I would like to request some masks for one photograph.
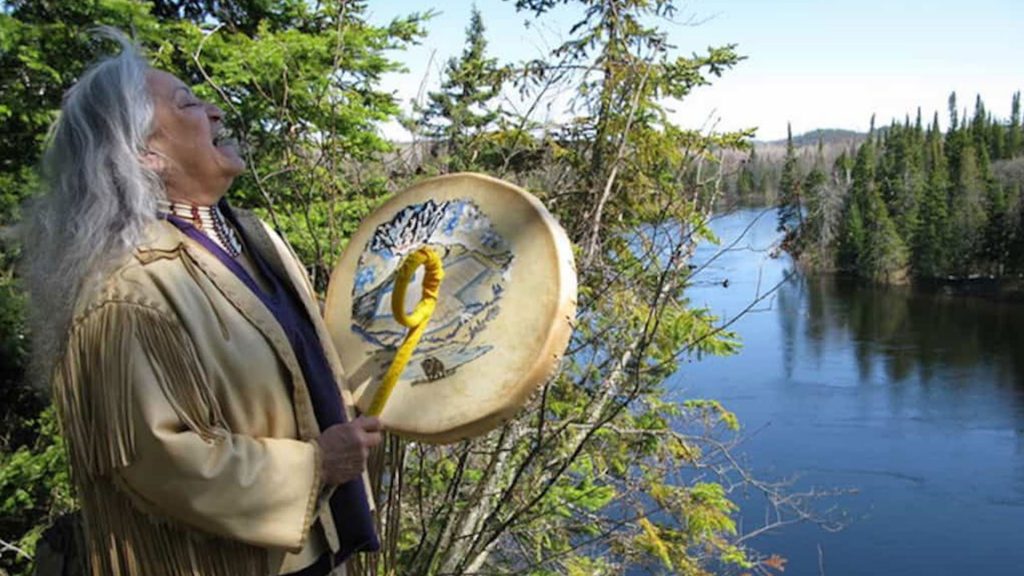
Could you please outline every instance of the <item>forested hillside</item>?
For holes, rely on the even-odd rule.
[[[949,97],[949,129],[942,133],[937,112],[926,126],[920,114],[872,132],[855,150],[829,159],[820,147],[809,170],[799,165],[795,142],[790,139],[780,172],[778,199],[779,230],[786,233],[786,246],[804,262],[820,269],[836,270],[879,281],[900,282],[910,279],[967,279],[981,276],[997,278],[1019,275],[1024,269],[1024,224],[1021,199],[1024,188],[1024,140],[1022,136],[1020,92],[1012,96],[1011,116],[1007,121],[992,117],[979,97],[971,114],[959,109],[955,94]]]
[[[1018,277],[1024,270],[1024,216],[1021,198],[1024,187],[1024,145],[1020,93],[1014,93],[1010,119],[995,119],[978,97],[972,113],[957,108],[955,93],[949,96],[949,129],[941,131],[937,112],[926,125],[921,114],[871,130],[868,134],[838,130],[819,130],[775,142],[756,142],[748,155],[727,155],[729,179],[724,205],[778,205],[779,231],[785,233],[785,247],[814,269],[841,272],[885,282]]]

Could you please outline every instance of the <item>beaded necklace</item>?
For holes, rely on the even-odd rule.
[[[196,228],[205,234],[233,258],[237,257],[242,251],[243,246],[234,229],[229,226],[223,214],[218,206],[202,206],[163,200],[158,200],[158,211],[163,214],[171,214],[188,221]]]

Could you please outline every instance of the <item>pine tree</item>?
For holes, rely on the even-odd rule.
[[[989,119],[985,106],[980,96],[976,95],[974,115],[970,123],[970,129],[975,150],[989,149],[988,132],[987,127]]]
[[[893,217],[900,219],[900,205],[907,196],[903,173],[906,161],[906,147],[905,130],[894,121],[883,135],[884,139],[879,149],[878,171],[876,175],[879,187],[879,194]]]
[[[832,209],[825,166],[823,141],[819,138],[814,164],[805,181],[803,186],[805,200],[806,214],[801,233],[799,250],[804,253],[811,251],[810,257],[817,261],[824,261],[828,246],[831,242]]]
[[[987,136],[989,143],[990,158],[994,161],[1009,158],[1007,147],[1007,140],[1008,132],[1007,128],[1000,124],[990,115],[987,121]]]
[[[847,189],[850,185],[852,180],[852,172],[854,163],[852,154],[844,149],[836,159],[833,165],[833,173],[838,183]]]
[[[1014,93],[1012,98],[1011,113],[1007,133],[1006,158],[1013,158],[1024,153],[1024,142],[1022,142],[1021,109],[1021,94],[1019,91]]]
[[[478,165],[484,146],[484,136],[487,130],[500,116],[501,112],[493,105],[493,101],[499,94],[505,78],[505,70],[497,64],[497,59],[487,57],[487,42],[485,38],[485,27],[479,10],[474,5],[466,32],[466,45],[460,58],[450,58],[445,67],[445,75],[440,91],[428,93],[429,103],[419,120],[425,134],[445,146],[447,171],[469,170]]]
[[[803,211],[801,195],[801,179],[792,137],[791,127],[787,124],[787,142],[785,159],[779,184],[778,219],[778,230],[786,235],[785,243],[795,243],[800,233],[800,228],[803,221]]]
[[[947,200],[949,193],[948,171],[937,114],[927,134],[925,148],[927,183],[921,209],[919,230],[914,242],[913,265],[916,275],[925,278],[938,278],[947,273],[948,239],[948,221]]]
[[[985,203],[986,187],[979,161],[979,157],[970,138],[965,138],[958,159],[959,164],[957,168],[950,203],[951,228],[950,235],[950,252],[954,274],[962,276],[970,275],[973,270],[972,265],[979,256],[982,247],[981,240],[986,223]]]
[[[906,277],[909,256],[906,245],[900,236],[892,219],[884,203],[876,191],[871,191],[866,198],[865,217],[866,238],[864,244],[866,251],[859,260],[859,265],[862,275],[873,280],[887,283],[902,280]]]
[[[860,209],[860,205],[851,195],[847,197],[841,222],[836,254],[836,268],[841,271],[855,274],[859,274],[859,258],[864,249],[866,235]]]
[[[868,234],[865,228],[865,216],[864,209],[869,188],[874,187],[875,165],[873,140],[875,136],[873,130],[858,150],[851,175],[850,190],[847,199],[841,232],[837,266],[841,269],[860,275],[865,273],[864,258],[867,250]]]
[[[757,190],[755,175],[756,166],[758,161],[755,148],[751,147],[750,153],[747,159],[743,161],[736,179],[735,191],[737,199],[741,203],[757,202],[754,196]]]
[[[882,195],[898,232],[907,244],[911,245],[919,223],[919,208],[925,185],[925,179],[923,161],[923,140],[918,127],[910,128],[909,120],[902,126],[893,125],[887,135],[879,177],[882,189]]]
[[[853,172],[846,229],[844,235],[844,245],[841,250],[845,266],[864,278],[880,281],[900,280],[906,271],[908,256],[906,245],[900,237],[879,192],[875,140],[873,132],[859,150]]]
[[[1006,191],[1000,183],[992,181],[988,183],[985,208],[986,214],[986,227],[984,231],[984,238],[983,257],[989,273],[999,276],[1003,275],[1007,266],[1014,228]]]
[[[969,142],[970,138],[966,125],[960,126],[955,130],[951,128],[945,135],[944,149],[949,170],[950,181],[955,182],[959,180],[959,174],[962,152]],[[952,120],[955,120],[955,112]]]
[[[959,128],[956,91],[950,93],[948,100],[948,107],[950,119],[950,123],[948,131],[948,134],[954,134]]]

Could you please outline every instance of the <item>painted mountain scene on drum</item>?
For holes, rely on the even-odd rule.
[[[407,255],[424,246],[434,249],[441,257],[445,272],[438,303],[429,325],[400,381],[415,384],[439,380],[453,374],[458,368],[487,354],[493,346],[479,342],[477,337],[486,325],[497,315],[514,258],[508,244],[495,230],[489,218],[471,201],[461,199],[438,202],[431,200],[404,208],[388,221],[378,226],[359,259],[353,290],[352,330],[381,351],[396,350],[407,330],[392,318],[391,299],[397,270]],[[410,311],[420,299],[423,274],[421,268],[413,278],[406,296],[405,308]],[[369,354],[386,366],[388,355]]]

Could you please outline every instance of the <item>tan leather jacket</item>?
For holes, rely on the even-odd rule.
[[[283,330],[258,298],[212,254],[166,221],[153,223],[149,240],[76,307],[65,357],[57,366],[54,388],[86,523],[86,544],[92,575],[238,575],[286,573],[306,566],[326,550],[337,551],[339,542],[320,479],[319,448],[311,440],[320,434],[303,375]],[[338,382],[343,382],[342,372],[304,269],[281,238],[250,214],[237,210],[239,221],[253,245],[282,277],[297,285],[316,327]],[[348,407],[352,400],[343,392]]]

